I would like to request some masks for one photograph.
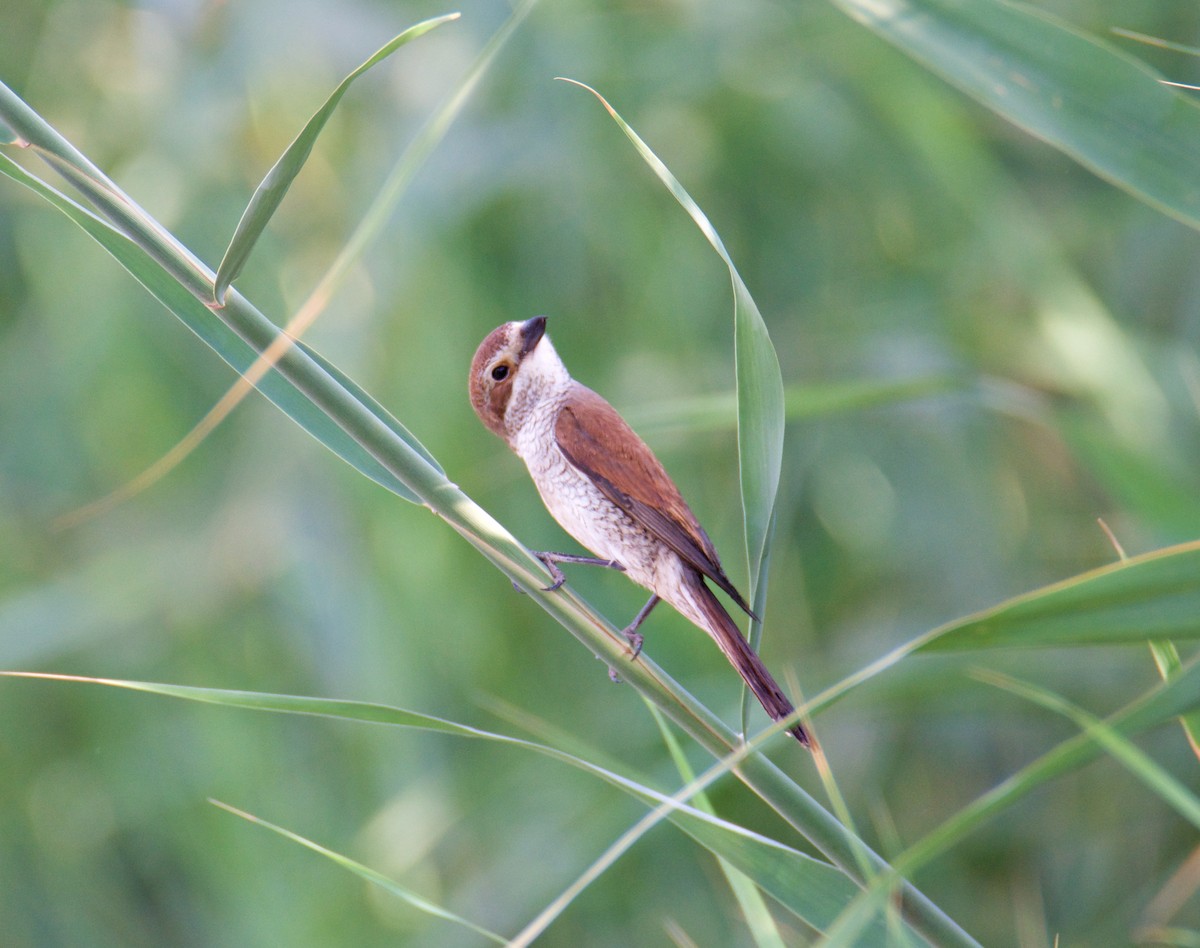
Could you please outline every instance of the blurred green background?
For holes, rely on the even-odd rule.
[[[963,98],[825,3],[543,2],[518,33],[408,194],[392,224],[307,339],[395,413],[436,455],[452,478],[533,548],[575,549],[542,509],[520,463],[474,419],[464,393],[474,345],[499,322],[547,312],[556,346],[576,376],[611,399],[655,446],[744,587],[733,424],[693,428],[673,405],[732,387],[731,302],[726,270],[595,102],[556,75],[594,84],[636,128],[710,214],[766,318],[789,386],[942,379],[939,392],[863,410],[806,415],[789,424],[764,652],[769,666],[811,695],[930,627],[1116,558],[1095,518],[1101,516],[1131,554],[1198,535],[1199,238]],[[514,708],[673,787],[656,728],[637,698],[436,518],[365,481],[255,395],[164,482],[102,518],[62,531],[55,519],[132,478],[178,440],[234,381],[230,371],[65,219],[8,181],[0,182],[0,667],[374,700],[520,734]],[[216,709],[92,687],[10,680],[0,682],[0,937],[3,945],[472,945],[477,939],[417,913],[313,855],[209,806],[214,796],[345,852],[494,930],[515,932],[641,814],[628,798],[556,764],[487,745],[341,723]],[[256,182],[341,77],[404,26],[454,8],[465,16],[400,51],[347,96],[238,286],[279,323],[306,297],[396,158],[510,11],[502,2],[69,2],[8,0],[0,17],[0,76],[207,261],[215,265]],[[1157,675],[1144,648],[915,659],[852,694],[816,722],[861,833],[887,856],[1072,732],[1070,726],[966,676],[980,663],[1038,681],[1101,714],[1153,685]],[[1107,758],[1044,789],[921,873],[916,883],[985,944],[1123,944],[1148,918],[1200,925],[1195,903],[1167,916],[1148,907],[1196,845],[1195,832]],[[669,827],[659,827],[583,895],[543,939],[549,945],[664,944],[670,919],[703,946],[749,943],[712,858]],[[647,652],[701,698],[735,719],[739,682],[714,648],[679,616],[662,611],[647,626]],[[1164,0],[1066,0],[1042,6],[1097,34],[1115,25],[1196,43],[1194,9]],[[640,606],[642,591],[604,571],[572,570],[571,581],[619,625]],[[742,787],[727,781],[713,795],[724,816],[788,837]],[[1196,773],[1181,731],[1163,728],[1141,744],[1175,773]],[[1196,80],[1196,61],[1125,44],[1177,80]],[[781,743],[773,756],[820,796],[810,762]]]

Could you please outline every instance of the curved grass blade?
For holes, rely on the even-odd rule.
[[[1200,189],[1196,188],[1200,147],[1200,105],[1161,83],[1158,75],[1136,59],[1029,6],[994,0],[831,0],[838,7],[956,87],[1021,128],[1062,151],[1094,173],[1188,225],[1200,228]]]
[[[1200,800],[1191,791],[1140,749],[1101,720],[1056,694],[1032,684],[992,671],[975,672],[975,677],[1026,699],[1070,719],[1107,752],[1123,764],[1183,817],[1200,830]]]
[[[775,504],[781,475],[785,417],[784,392],[778,359],[763,318],[712,223],[674,175],[616,110],[594,89],[573,79],[563,80],[592,92],[632,143],[639,154],[690,217],[726,265],[730,275],[734,298],[734,328],[738,453],[751,612],[760,617],[765,615],[769,558],[775,522]],[[743,688],[741,706],[742,733],[746,732],[752,702],[748,690]],[[749,640],[755,651],[761,646],[762,621],[751,619]]]
[[[1183,667],[1182,659],[1173,641],[1153,641],[1149,643],[1156,668],[1162,679],[1168,681],[1180,673]],[[1195,756],[1200,760],[1200,712],[1181,716],[1181,725]]]
[[[260,236],[308,159],[317,138],[354,80],[407,43],[445,23],[460,18],[459,12],[424,20],[400,33],[344,78],[286,149],[258,186],[243,214],[217,271],[213,292],[213,299],[222,306],[228,288],[241,272]]]
[[[113,492],[58,519],[59,526],[67,526],[98,515],[154,484],[182,461],[229,415],[289,346],[294,345],[323,312],[353,264],[383,228],[410,180],[436,147],[495,58],[531,10],[537,0],[524,0],[490,39],[462,81],[404,151],[365,214],[338,255],[284,329],[258,357],[200,422],[151,466]],[[347,388],[363,395],[362,390],[310,350],[305,350]],[[428,460],[441,469],[411,435],[402,435]],[[101,188],[94,198],[104,201],[110,189]],[[386,424],[399,425],[389,414]],[[376,414],[377,404],[367,398]],[[87,173],[83,162],[78,173]],[[81,186],[91,187],[85,179]]]
[[[31,189],[57,208],[99,243],[141,284],[236,371],[245,372],[257,360],[258,352],[137,246],[104,221],[4,156],[0,154],[0,172]],[[420,503],[422,499],[358,443],[327,414],[312,410],[311,400],[275,370],[264,375],[256,387],[279,408],[340,458],[380,485],[411,502]],[[432,459],[426,448],[397,420],[372,399],[362,406],[422,457]],[[322,365],[333,368],[322,359]]]
[[[1200,47],[1193,46],[1171,41],[1158,37],[1119,27],[1114,27],[1109,31],[1114,35],[1162,49],[1181,53],[1195,57],[1200,57]]]
[[[1149,640],[1200,637],[1200,542],[1192,542],[1133,557],[1014,598],[992,608],[934,630],[916,648],[922,652],[1014,646],[1065,646],[1099,644],[1143,643]]]
[[[765,595],[759,596],[759,585],[766,587],[762,567],[767,555],[775,502],[781,473],[784,430],[784,390],[777,356],[762,316],[720,238],[707,216],[655,153],[596,90],[571,78],[563,80],[593,93],[632,143],[640,155],[696,224],[729,269],[735,301],[735,349],[739,460],[750,587],[750,600],[757,613],[762,615]]]
[[[738,869],[720,855],[716,855],[717,861],[740,908],[754,943],[759,948],[784,948],[783,939],[759,889],[754,884],[753,879]],[[662,715],[654,706],[647,703],[647,707],[653,717],[678,773],[685,784],[695,781],[695,772],[686,758],[677,738]],[[705,792],[699,792],[692,798],[692,804],[703,812],[715,816],[715,812]]]
[[[272,831],[283,837],[317,852],[363,879],[389,892],[417,909],[435,917],[452,922],[496,943],[505,944],[507,939],[429,901],[406,887],[358,862],[318,844],[293,832],[218,800],[210,798],[212,804],[236,816]]]
[[[519,948],[532,944],[577,897],[651,829],[664,819],[672,819],[672,811],[703,791],[715,781],[752,758],[756,746],[765,740],[786,730],[788,722],[776,722],[759,736],[741,744],[703,773],[670,797],[666,798],[625,832],[572,883],[517,935],[510,944]],[[946,919],[947,929],[932,940],[936,943],[978,945],[967,933]],[[859,853],[872,860],[878,858],[860,841],[855,840]],[[724,851],[719,852],[740,869],[744,868]],[[837,884],[844,885],[848,880],[844,878]],[[825,926],[815,926],[821,931]],[[898,885],[906,885],[901,879]]]
[[[1105,748],[1091,732],[1086,731],[1067,740],[1010,776],[944,822],[894,860],[891,867],[870,884],[853,902],[828,932],[827,945],[848,946],[858,943],[858,935],[886,905],[904,879],[911,876],[939,855],[952,848],[985,823],[1043,784],[1065,773],[1078,769],[1100,756]],[[1198,656],[1171,680],[1159,684],[1102,722],[1108,733],[1124,739],[1160,725],[1200,707],[1200,660]]]
[[[462,738],[482,739],[533,751],[591,774],[647,804],[658,805],[657,816],[642,831],[667,818],[704,847],[739,870],[801,920],[818,931],[827,926],[859,891],[858,886],[840,870],[776,841],[719,818],[703,809],[687,804],[689,797],[725,774],[750,751],[743,748],[735,760],[719,763],[700,779],[690,783],[688,793],[669,796],[577,756],[546,745],[480,729],[401,708],[364,702],[44,673],[0,672],[1,677],[102,685],[190,701],[240,709],[341,719],[353,722],[419,729]]]

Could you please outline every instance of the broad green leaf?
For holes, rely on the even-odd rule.
[[[450,736],[487,740],[535,752],[594,775],[643,802],[661,807],[663,815],[711,852],[730,863],[800,919],[818,931],[826,927],[859,891],[858,886],[839,869],[759,834],[750,831],[581,758],[546,745],[480,729],[401,708],[364,702],[135,681],[37,673],[0,672],[3,677],[102,685],[179,699],[239,709],[316,716],[438,732]],[[719,776],[729,770],[718,765]]]
[[[22,168],[6,156],[0,154],[0,172],[36,192],[61,211],[109,252],[120,264],[170,311],[239,373],[246,371],[257,357],[257,353],[223,321],[137,246],[117,232],[114,228]],[[317,409],[309,398],[275,369],[259,380],[257,388],[292,419],[338,456],[375,482],[411,502],[420,503],[420,498],[357,442],[326,413]],[[431,454],[398,421],[372,399],[362,401],[363,407],[432,464]],[[313,353],[320,367],[341,381],[346,377]]]
[[[218,304],[223,304],[227,289],[241,272],[259,238],[308,158],[317,138],[354,80],[402,46],[442,24],[459,18],[460,14],[451,13],[423,21],[400,33],[349,74],[336,88],[283,153],[258,186],[241,218],[216,274],[213,297]]]
[[[428,900],[380,873],[350,858],[329,849],[291,831],[215,799],[209,799],[215,806],[250,822],[268,829],[283,837],[306,847],[322,855],[368,882],[381,888],[429,915],[452,922],[494,942],[505,944],[507,939],[480,926]]]
[[[1190,98],[1162,84],[1155,73],[1137,60],[1031,7],[997,0],[831,0],[839,8],[972,97],[1021,128],[1051,144],[1103,178],[1191,226],[1200,228],[1200,189],[1196,188],[1200,157],[1200,107]]]
[[[751,599],[759,615],[764,614],[766,576],[765,569],[774,522],[775,504],[781,474],[785,415],[784,391],[778,359],[763,319],[747,288],[722,248],[721,252],[729,265],[735,289],[735,329],[736,379],[738,395],[738,442],[747,552],[749,558]]]
[[[988,648],[1000,646],[1065,646],[1091,644],[1143,643],[1153,639],[1195,638],[1200,635],[1200,541],[1144,554],[1110,566],[1100,568],[1007,601],[995,607],[936,629],[917,648],[923,651]]]

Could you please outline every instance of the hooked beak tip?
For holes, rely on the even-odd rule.
[[[524,356],[533,351],[545,333],[547,316],[538,316],[528,320],[521,324],[520,331],[522,342],[521,355]]]

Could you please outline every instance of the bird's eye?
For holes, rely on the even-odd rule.
[[[509,366],[506,364],[498,364],[492,369],[491,374],[492,379],[498,382],[502,381],[508,377],[510,370]]]

